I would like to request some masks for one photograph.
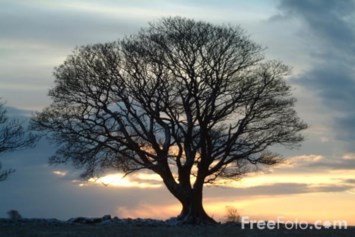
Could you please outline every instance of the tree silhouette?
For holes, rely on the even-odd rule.
[[[4,108],[4,104],[0,102],[0,154],[4,153],[18,150],[26,148],[34,145],[37,137],[32,134],[26,134],[25,129],[19,120],[13,119],[8,118],[6,109]],[[8,175],[15,171],[12,169],[2,170],[2,166],[0,162],[0,181],[3,181],[7,179]]]
[[[56,85],[49,93],[53,100],[52,104],[34,117],[33,124],[35,129],[49,131],[49,136],[61,145],[50,161],[55,163],[72,162],[76,166],[85,169],[83,177],[89,177],[99,173],[107,168],[120,170],[129,173],[143,169],[147,169],[160,175],[166,187],[181,202],[182,210],[178,218],[183,223],[214,223],[213,219],[208,216],[203,207],[203,187],[206,182],[212,182],[219,178],[239,177],[248,172],[264,165],[274,165],[281,160],[278,155],[268,151],[269,147],[276,144],[294,146],[303,140],[299,132],[307,126],[298,118],[293,108],[295,100],[290,94],[290,89],[284,79],[290,69],[280,62],[264,60],[261,47],[250,40],[239,27],[227,26],[218,26],[203,22],[177,17],[163,19],[134,35],[113,43],[91,45],[78,48],[55,71]]]

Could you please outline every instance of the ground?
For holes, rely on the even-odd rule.
[[[86,237],[178,237],[182,236],[203,237],[221,236],[226,237],[256,237],[260,236],[265,237],[273,237],[286,236],[299,237],[303,236],[322,237],[334,236],[341,237],[355,237],[355,228],[351,227],[346,230],[332,230],[328,229],[316,230],[249,230],[242,230],[240,226],[236,225],[197,226],[183,226],[161,225],[147,225],[125,224],[113,225],[91,224],[79,224],[57,223],[53,224],[41,223],[7,223],[5,224],[0,222],[0,237]]]

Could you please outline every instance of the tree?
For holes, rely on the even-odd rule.
[[[240,223],[241,221],[241,217],[238,211],[238,209],[232,206],[226,206],[226,213],[227,213],[226,217],[226,221],[227,223],[229,222]]]
[[[295,100],[290,94],[290,88],[284,79],[289,71],[288,67],[277,61],[264,61],[262,53],[262,48],[250,40],[239,27],[227,26],[218,26],[203,22],[177,17],[163,19],[134,35],[112,43],[90,45],[78,48],[68,57],[64,63],[55,69],[55,86],[49,93],[53,100],[52,104],[34,117],[32,126],[36,129],[50,132],[50,138],[61,145],[54,156],[49,159],[54,163],[65,163],[71,161],[77,167],[84,168],[83,177],[89,177],[100,173],[108,168],[123,171],[128,174],[137,170],[147,169],[160,175],[166,187],[181,204],[183,209],[177,219],[184,223],[210,223],[215,221],[207,215],[202,204],[204,184],[220,178],[239,177],[249,171],[264,165],[273,165],[281,161],[278,155],[268,151],[269,147],[276,144],[291,146],[298,144],[304,138],[298,132],[306,128],[306,124],[298,118],[293,108]]]
[[[21,219],[22,219],[22,217],[18,211],[16,210],[11,210],[7,212],[8,216],[9,219],[13,221],[17,221]]]
[[[27,134],[25,129],[19,120],[14,119],[10,120],[6,114],[7,112],[5,108],[3,103],[0,103],[0,154],[4,153],[18,150],[26,148],[34,145],[37,137],[32,134]],[[2,166],[0,162],[0,181],[6,180],[9,175],[15,171],[12,169],[2,170]]]

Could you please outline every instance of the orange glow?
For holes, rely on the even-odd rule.
[[[121,217],[128,218],[144,218],[163,219],[167,219],[174,216],[177,216],[181,210],[180,206],[177,202],[176,204],[165,205],[161,205],[157,206],[145,204],[140,205],[132,209],[132,208],[121,207],[117,208],[117,215]]]
[[[355,225],[355,211],[353,204],[355,196],[347,193],[314,193],[310,194],[286,195],[275,197],[262,197],[252,198],[248,197],[240,198],[236,197],[232,198],[221,198],[221,200],[217,200],[213,198],[206,197],[204,204],[206,211],[215,219],[222,222],[226,219],[226,207],[231,206],[237,208],[240,215],[249,217],[258,220],[275,220],[279,217],[283,217],[284,220],[295,221],[293,220],[305,221],[311,223],[318,220],[324,221],[345,220],[348,225]],[[161,205],[151,205],[148,203],[142,204],[136,207],[132,208],[119,207],[116,214],[123,218],[145,218],[166,219],[172,217],[177,216],[181,210],[180,204],[176,203]]]
[[[289,221],[299,220],[306,221],[311,223],[318,220],[324,221],[345,220],[350,225],[355,225],[355,188],[351,188],[351,182],[354,178],[354,170],[338,170],[321,169],[310,172],[289,172],[301,165],[305,167],[308,163],[323,162],[324,157],[317,155],[304,155],[289,158],[289,162],[274,169],[272,173],[265,174],[255,173],[249,175],[240,180],[219,180],[216,185],[226,189],[222,189],[209,185],[208,191],[204,195],[204,204],[206,211],[218,221],[224,221],[226,214],[226,206],[231,206],[237,208],[241,216],[247,216],[253,219],[274,220],[280,217]],[[124,177],[124,173],[113,173],[96,178],[89,179],[87,183],[79,183],[80,187],[91,185],[103,184],[109,187],[155,189],[163,191],[165,188],[159,175],[150,173],[135,173]],[[180,204],[172,197],[164,196],[165,204],[144,200],[137,206],[128,208],[123,206],[118,207],[116,214],[120,217],[165,219],[178,215],[180,211]],[[272,192],[264,193],[255,193],[258,187],[262,187],[289,183],[294,184],[303,184],[305,189],[296,190],[295,193],[279,192],[276,196]],[[355,159],[355,154],[347,154],[342,157],[343,160]],[[248,194],[249,188],[254,188],[254,193]],[[242,195],[238,197],[238,190],[242,190]],[[346,187],[342,189],[331,189],[334,187]],[[54,173],[61,176],[60,172]]]

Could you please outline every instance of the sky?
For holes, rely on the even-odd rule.
[[[287,79],[297,100],[296,109],[300,117],[310,125],[304,133],[305,140],[300,148],[291,150],[279,149],[288,162],[282,165],[248,176],[241,180],[206,187],[204,195],[205,205],[208,213],[218,220],[222,220],[226,213],[226,206],[232,206],[238,209],[241,215],[259,219],[276,219],[279,215],[291,220],[344,220],[355,226],[355,66],[355,1],[349,0],[252,0],[233,1],[229,0],[153,0],[149,1],[137,0],[130,1],[112,0],[88,1],[68,0],[56,1],[34,0],[0,0],[0,96],[7,104],[9,117],[28,119],[33,111],[40,111],[51,103],[47,91],[54,86],[53,69],[62,63],[75,47],[95,43],[111,42],[136,32],[150,22],[171,16],[181,16],[218,24],[239,25],[246,30],[251,39],[265,47],[266,58],[280,60],[293,68],[292,73]],[[107,214],[120,217],[146,217],[163,219],[179,214],[180,206],[164,187],[156,175],[148,173],[138,173],[123,179],[120,173],[111,172],[97,179],[79,180],[79,171],[67,165],[49,166],[48,159],[55,151],[55,146],[43,140],[35,148],[3,155],[0,159],[4,168],[13,168],[17,171],[4,182],[0,182],[0,217],[5,217],[9,209],[17,209],[24,217],[36,217],[66,219],[76,216],[101,216]]]

